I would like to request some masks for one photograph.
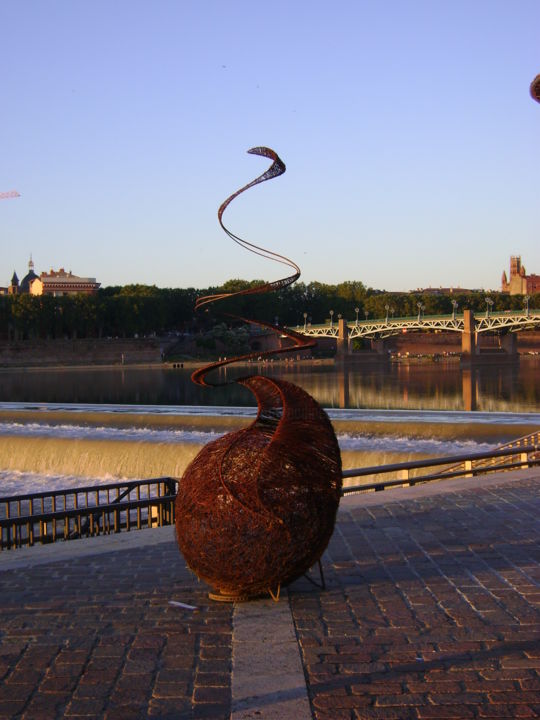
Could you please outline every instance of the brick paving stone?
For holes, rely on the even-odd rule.
[[[208,598],[206,589],[187,569],[173,540],[81,557],[74,557],[31,567],[3,570],[0,556],[0,628],[0,672],[3,676],[0,691],[0,717],[12,720],[56,720],[62,718],[167,718],[226,717],[230,712],[230,675],[232,644],[232,606],[212,603]],[[169,605],[169,600],[177,600],[197,607],[193,611]]]
[[[358,717],[354,715],[354,711],[348,710],[342,710],[332,709],[328,711],[324,711],[318,710],[316,713],[317,720],[351,720],[352,717]]]
[[[383,708],[371,707],[353,708],[353,717],[358,720],[417,720],[418,714],[415,708],[404,708],[406,707],[394,708],[385,707]],[[319,719],[316,715],[316,720],[320,720]],[[468,717],[465,715],[461,717]]]
[[[0,718],[3,720],[10,720],[15,717],[20,717],[20,715],[27,702],[25,698],[24,700],[14,700],[6,701],[0,700]]]
[[[537,718],[538,714],[534,709],[529,706],[523,705],[488,705],[490,706],[480,707],[478,717],[481,718],[506,718],[507,720],[510,718]]]
[[[47,718],[63,717],[65,713],[65,709],[70,700],[70,694],[67,693],[63,694],[43,694],[38,691],[31,698],[22,711],[22,716],[23,720],[44,720]],[[13,717],[18,717],[18,714]]]
[[[147,713],[148,717],[154,717],[160,720],[185,720],[192,717],[193,708],[191,700],[187,698],[180,700],[175,700],[156,698],[152,698],[149,703]]]
[[[508,481],[503,477],[495,483],[459,487],[434,494],[427,491],[407,500],[407,490],[395,491],[388,503],[383,495],[364,506],[362,495],[346,498],[340,508],[336,530],[323,559],[327,590],[308,593],[302,581],[293,586],[289,599],[304,664],[313,713],[316,720],[330,718],[333,709],[357,718],[440,718],[503,717],[501,707],[510,713],[506,717],[529,717],[540,704],[538,681],[540,674],[540,486],[538,476]]]

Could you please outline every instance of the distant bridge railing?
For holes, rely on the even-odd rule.
[[[399,318],[390,318],[372,319],[346,321],[349,339],[376,336],[382,338],[398,334],[404,331],[422,330],[460,332],[464,330],[464,314],[436,315],[419,315]],[[493,332],[504,329],[511,332],[515,332],[540,325],[540,310],[532,309],[526,311],[486,312],[475,317],[475,329],[476,333]],[[321,324],[307,324],[303,326],[298,326],[297,331],[306,335],[324,337],[339,337],[339,326],[338,322],[331,320]]]

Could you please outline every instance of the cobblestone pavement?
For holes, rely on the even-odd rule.
[[[526,476],[513,472],[492,480],[446,481],[436,486],[352,496],[343,499],[335,532],[323,562],[328,589],[321,591],[303,579],[288,589],[289,622],[296,633],[314,720],[377,718],[540,718],[540,477],[537,471]],[[173,539],[171,527],[0,554],[0,720],[54,720],[58,718],[130,719],[134,718],[187,719],[241,717],[256,720],[299,718],[293,711],[278,716],[275,697],[296,699],[305,691],[301,669],[299,685],[278,694],[272,685],[255,692],[252,714],[235,711],[235,687],[249,695],[254,669],[247,660],[239,678],[232,649],[242,628],[235,625],[232,606],[209,602],[206,588],[187,571]],[[269,674],[279,672],[280,654],[268,643],[270,614],[261,612],[261,631],[253,630],[260,657],[268,656]],[[196,611],[169,604],[171,600],[196,606]],[[260,682],[264,664],[256,669]]]
[[[540,718],[540,477],[536,478],[409,499],[403,490],[399,501],[387,503],[382,493],[379,503],[368,505],[359,494],[343,500],[338,525],[324,560],[327,591],[322,593],[290,592],[290,603],[302,654],[314,718],[322,720],[361,718]]]
[[[0,572],[0,718],[47,720],[58,718],[113,718],[117,720],[136,718],[228,718],[230,714],[230,686],[233,606],[208,602],[206,587],[198,584],[187,570],[173,540],[166,543],[124,550]],[[194,611],[170,605],[170,599],[195,606]]]

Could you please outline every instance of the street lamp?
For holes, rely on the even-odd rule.
[[[329,311],[331,322],[331,330],[333,327],[333,319],[334,311],[332,310]]]
[[[385,305],[386,315],[385,322],[388,323],[388,317],[390,308],[389,304],[387,304]]]
[[[424,305],[420,302],[417,303],[418,311],[418,322],[420,322],[421,318],[422,312],[425,308],[425,305]]]
[[[307,326],[307,321],[308,313],[306,312],[303,313],[304,321],[304,333],[306,332]]]
[[[368,317],[369,313],[366,309],[364,312],[366,321],[367,322]]]
[[[486,318],[489,318],[490,314],[490,310],[494,303],[494,302],[491,298],[487,297],[486,299],[485,297],[486,307]]]
[[[395,311],[394,307],[390,307],[390,312],[393,320],[394,315],[394,311]]]
[[[358,326],[358,319],[359,311],[360,311],[359,307],[355,307],[356,319],[356,326]]]
[[[452,299],[451,302],[453,309],[452,319],[455,320],[456,318],[456,313],[458,305],[458,302],[454,299]]]
[[[523,299],[523,302],[526,307],[526,316],[529,317],[529,304],[530,296],[526,295],[525,295]]]

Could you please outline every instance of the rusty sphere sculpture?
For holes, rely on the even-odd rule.
[[[252,376],[238,381],[254,393],[258,402],[257,419],[246,429],[229,433],[205,446],[189,466],[180,482],[176,503],[176,528],[178,543],[189,567],[216,590],[212,598],[233,601],[269,593],[275,597],[280,588],[302,575],[322,556],[333,531],[342,483],[341,457],[334,431],[326,414],[312,397],[293,384],[261,376]]]

